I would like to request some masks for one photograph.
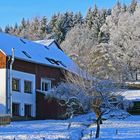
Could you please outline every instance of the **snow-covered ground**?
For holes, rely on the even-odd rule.
[[[0,126],[0,140],[4,139],[5,140],[33,140],[60,140],[79,140],[81,136],[83,136],[82,140],[86,140],[93,139],[95,135],[95,131],[96,127],[95,125],[89,126],[93,121],[95,117],[91,112],[90,114],[84,115],[79,116],[72,119],[64,120],[53,120],[33,121],[13,122],[9,125],[5,126]],[[101,139],[140,139],[140,116],[129,116],[127,119],[123,120],[110,120],[104,121],[104,122],[101,126],[100,140]],[[69,126],[69,122],[71,122],[71,126]]]
[[[108,139],[106,140],[111,139],[138,139],[140,140],[140,115],[136,115],[138,116],[130,116],[127,118],[123,120],[120,120],[116,119],[104,121],[102,125],[101,126],[100,139]],[[88,131],[91,130],[93,131],[93,135],[95,135],[95,125],[94,125],[89,128],[91,129],[88,129]],[[87,140],[86,136],[85,139]]]

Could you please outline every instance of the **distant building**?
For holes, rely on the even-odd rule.
[[[131,102],[132,104],[129,109],[128,111],[132,114],[140,114],[140,82],[138,78],[137,81],[126,82],[126,86],[127,88],[122,94],[125,98],[127,100]]]

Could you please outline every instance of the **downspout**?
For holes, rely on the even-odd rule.
[[[14,61],[15,57],[14,59],[15,55],[14,57],[14,48],[12,48],[12,55],[10,64],[9,77],[9,95],[10,99],[9,104],[9,113],[11,116],[12,119],[12,68]]]

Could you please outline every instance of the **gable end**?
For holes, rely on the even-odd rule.
[[[0,53],[0,68],[6,68],[6,56],[1,50]]]

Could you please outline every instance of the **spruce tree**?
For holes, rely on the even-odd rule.
[[[26,28],[26,22],[25,18],[22,18],[21,25],[21,26],[23,29]]]
[[[2,28],[0,26],[0,32],[3,32]]]
[[[7,25],[4,30],[5,33],[9,33],[10,32],[10,28],[9,25]]]
[[[132,0],[130,5],[129,8],[129,12],[133,14],[135,12],[137,4],[137,0]]]
[[[80,24],[84,23],[83,22],[83,18],[81,12],[79,12],[75,14],[73,18],[73,24],[74,26]]]
[[[47,25],[47,20],[45,16],[41,19],[40,24],[40,39],[44,39],[46,35],[46,25],[47,27],[46,23]]]
[[[85,18],[85,21],[86,27],[87,25],[90,30],[92,26],[92,8],[89,8]]]

